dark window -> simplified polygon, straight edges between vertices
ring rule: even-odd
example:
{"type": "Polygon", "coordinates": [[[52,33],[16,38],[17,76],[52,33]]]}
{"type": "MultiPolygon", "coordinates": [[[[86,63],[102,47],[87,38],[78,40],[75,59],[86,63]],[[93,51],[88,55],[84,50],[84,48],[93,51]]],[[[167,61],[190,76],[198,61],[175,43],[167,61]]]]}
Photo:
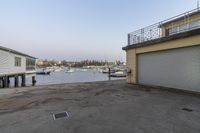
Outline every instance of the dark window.
{"type": "Polygon", "coordinates": [[[26,70],[29,71],[35,70],[35,59],[27,58],[26,59],[26,70]]]}
{"type": "Polygon", "coordinates": [[[19,57],[15,57],[15,65],[16,67],[20,67],[21,65],[21,58],[19,57]]]}
{"type": "Polygon", "coordinates": [[[165,36],[169,36],[169,29],[165,29],[165,36]]]}

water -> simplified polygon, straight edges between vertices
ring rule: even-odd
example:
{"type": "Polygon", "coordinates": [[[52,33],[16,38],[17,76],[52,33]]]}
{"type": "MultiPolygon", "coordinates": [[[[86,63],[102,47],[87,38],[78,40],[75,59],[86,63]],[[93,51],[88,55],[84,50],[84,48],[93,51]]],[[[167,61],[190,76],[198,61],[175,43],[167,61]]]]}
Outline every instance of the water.
{"type": "MultiPolygon", "coordinates": [[[[108,75],[108,74],[99,73],[98,71],[94,70],[88,70],[84,72],[79,70],[77,70],[72,73],[66,73],[65,71],[57,72],[51,72],[51,74],[49,75],[37,75],[36,78],[37,81],[36,85],[40,85],[57,84],[68,83],[85,82],[103,81],[109,80],[108,75]]],[[[26,83],[27,85],[31,85],[31,78],[27,78],[26,83]]],[[[123,78],[111,78],[111,80],[121,79],[125,79],[123,78]]],[[[12,82],[14,81],[10,81],[12,82]]],[[[12,84],[14,83],[10,83],[12,84]]]]}

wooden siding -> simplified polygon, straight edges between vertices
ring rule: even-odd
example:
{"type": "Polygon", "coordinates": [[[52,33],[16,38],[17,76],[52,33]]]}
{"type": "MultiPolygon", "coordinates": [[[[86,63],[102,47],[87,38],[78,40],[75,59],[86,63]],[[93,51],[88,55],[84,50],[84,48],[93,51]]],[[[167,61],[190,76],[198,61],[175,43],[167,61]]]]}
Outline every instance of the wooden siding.
{"type": "Polygon", "coordinates": [[[21,74],[24,73],[24,74],[27,73],[35,73],[36,71],[37,70],[26,71],[26,57],[24,56],[9,52],[1,50],[0,51],[0,76],[7,75],[21,74]],[[21,66],[15,66],[15,57],[17,57],[21,58],[21,66]]]}
{"type": "Polygon", "coordinates": [[[25,73],[26,71],[26,57],[18,55],[11,53],[9,55],[9,74],[21,73],[25,73]],[[17,57],[21,58],[21,66],[15,66],[15,57],[17,57]]]}
{"type": "Polygon", "coordinates": [[[9,64],[9,53],[4,51],[0,50],[0,75],[4,75],[8,73],[9,69],[9,66],[8,68],[9,64]]]}

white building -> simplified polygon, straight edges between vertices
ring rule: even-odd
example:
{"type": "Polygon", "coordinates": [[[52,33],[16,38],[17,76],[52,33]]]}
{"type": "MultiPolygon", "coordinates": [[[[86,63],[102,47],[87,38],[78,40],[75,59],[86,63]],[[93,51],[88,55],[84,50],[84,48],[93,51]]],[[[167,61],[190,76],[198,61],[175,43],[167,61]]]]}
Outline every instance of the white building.
{"type": "Polygon", "coordinates": [[[21,76],[22,78],[22,86],[25,86],[25,77],[28,76],[32,76],[35,83],[36,67],[36,58],[20,52],[7,48],[0,46],[0,87],[8,87],[9,82],[9,78],[14,77],[15,79],[15,86],[18,86],[18,77],[21,76]]]}

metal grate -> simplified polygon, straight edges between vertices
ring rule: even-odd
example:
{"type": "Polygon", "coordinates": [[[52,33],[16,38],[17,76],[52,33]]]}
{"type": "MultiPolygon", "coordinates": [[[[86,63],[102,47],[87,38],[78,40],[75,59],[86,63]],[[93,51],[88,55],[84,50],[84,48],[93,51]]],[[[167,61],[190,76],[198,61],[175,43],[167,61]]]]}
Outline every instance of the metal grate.
{"type": "Polygon", "coordinates": [[[69,116],[70,115],[66,112],[63,112],[54,114],[53,115],[54,120],[61,118],[68,118],[69,116]]]}

